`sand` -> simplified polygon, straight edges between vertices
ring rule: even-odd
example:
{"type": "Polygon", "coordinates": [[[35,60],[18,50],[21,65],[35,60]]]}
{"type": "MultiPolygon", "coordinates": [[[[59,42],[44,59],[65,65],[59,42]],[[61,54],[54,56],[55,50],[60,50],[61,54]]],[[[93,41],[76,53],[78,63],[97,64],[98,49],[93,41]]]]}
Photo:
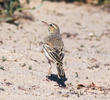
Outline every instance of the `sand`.
{"type": "MultiPolygon", "coordinates": [[[[4,23],[0,23],[0,100],[110,100],[110,13],[104,11],[99,7],[94,7],[89,5],[85,5],[67,4],[63,2],[58,3],[56,2],[45,2],[41,5],[40,0],[32,0],[29,7],[35,7],[35,10],[27,10],[25,11],[31,13],[34,18],[34,21],[24,20],[23,19],[19,20],[20,24],[19,27],[15,26],[15,25],[3,22],[4,23]],[[39,21],[43,21],[50,23],[52,22],[57,24],[60,28],[65,47],[64,67],[67,78],[65,82],[66,88],[61,85],[59,86],[56,81],[49,80],[45,79],[48,72],[49,66],[42,50],[42,46],[43,38],[48,35],[48,30],[46,26],[39,21]]],[[[52,74],[57,74],[55,65],[53,65],[52,74]]]]}

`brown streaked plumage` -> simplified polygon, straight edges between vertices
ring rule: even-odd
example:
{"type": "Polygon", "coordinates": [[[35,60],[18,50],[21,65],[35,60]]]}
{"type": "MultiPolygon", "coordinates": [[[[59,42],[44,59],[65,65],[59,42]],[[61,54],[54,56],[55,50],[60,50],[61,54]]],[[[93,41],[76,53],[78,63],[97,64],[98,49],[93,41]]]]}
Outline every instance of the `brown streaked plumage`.
{"type": "Polygon", "coordinates": [[[53,24],[48,24],[48,23],[43,21],[44,24],[48,25],[48,27],[49,35],[46,37],[45,37],[43,45],[43,49],[47,59],[48,59],[48,62],[50,66],[49,73],[50,75],[50,71],[52,67],[51,63],[56,63],[58,74],[58,76],[62,79],[66,79],[65,73],[63,68],[63,64],[62,59],[63,61],[64,55],[63,51],[64,45],[60,34],[60,30],[59,27],[55,24],[51,23],[53,24]]]}

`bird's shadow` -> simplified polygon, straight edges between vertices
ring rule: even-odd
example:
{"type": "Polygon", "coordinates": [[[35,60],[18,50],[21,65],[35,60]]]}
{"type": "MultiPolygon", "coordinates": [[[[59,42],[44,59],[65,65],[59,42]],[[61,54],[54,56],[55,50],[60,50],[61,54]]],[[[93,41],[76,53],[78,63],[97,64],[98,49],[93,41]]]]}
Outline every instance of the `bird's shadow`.
{"type": "Polygon", "coordinates": [[[61,87],[66,87],[65,80],[66,82],[67,78],[63,79],[59,78],[58,75],[54,74],[49,75],[51,76],[47,76],[45,77],[49,79],[49,80],[57,82],[57,84],[61,87]]]}

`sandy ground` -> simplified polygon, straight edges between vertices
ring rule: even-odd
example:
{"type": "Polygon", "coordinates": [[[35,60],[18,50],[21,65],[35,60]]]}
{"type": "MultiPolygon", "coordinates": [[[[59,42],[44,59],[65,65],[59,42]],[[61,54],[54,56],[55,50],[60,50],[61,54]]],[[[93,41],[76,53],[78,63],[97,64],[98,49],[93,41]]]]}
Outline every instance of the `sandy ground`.
{"type": "MultiPolygon", "coordinates": [[[[15,25],[6,23],[0,23],[0,100],[110,100],[110,14],[102,10],[98,7],[93,7],[86,5],[78,6],[74,4],[67,4],[63,2],[60,3],[44,2],[42,6],[40,6],[40,1],[36,0],[32,0],[29,7],[37,7],[33,10],[26,11],[31,13],[36,20],[32,21],[22,20],[20,26],[17,28],[15,25]],[[65,45],[65,49],[64,68],[68,79],[65,83],[66,87],[60,87],[56,81],[47,81],[46,76],[48,72],[49,67],[46,59],[42,51],[42,43],[43,39],[48,33],[47,27],[37,20],[43,20],[48,22],[52,22],[58,24],[61,30],[62,37],[65,45]],[[7,58],[6,62],[3,57],[7,58]]],[[[53,65],[52,73],[57,74],[55,65],[53,65]]]]}

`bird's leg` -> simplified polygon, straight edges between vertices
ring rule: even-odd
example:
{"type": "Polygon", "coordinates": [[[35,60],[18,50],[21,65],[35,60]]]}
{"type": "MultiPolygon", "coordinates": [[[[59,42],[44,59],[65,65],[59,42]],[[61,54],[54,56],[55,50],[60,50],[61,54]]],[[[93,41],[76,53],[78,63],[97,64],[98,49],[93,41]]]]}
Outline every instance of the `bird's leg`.
{"type": "Polygon", "coordinates": [[[51,69],[52,67],[51,62],[48,58],[49,68],[48,75],[46,77],[46,81],[50,82],[48,81],[50,81],[49,77],[51,76],[51,69]]]}
{"type": "Polygon", "coordinates": [[[51,76],[51,69],[52,67],[51,62],[48,58],[49,68],[48,75],[46,77],[46,81],[50,82],[48,81],[50,81],[49,77],[51,76]]]}
{"type": "Polygon", "coordinates": [[[51,75],[51,69],[52,67],[50,59],[49,61],[48,59],[49,67],[48,75],[51,75]]]}

